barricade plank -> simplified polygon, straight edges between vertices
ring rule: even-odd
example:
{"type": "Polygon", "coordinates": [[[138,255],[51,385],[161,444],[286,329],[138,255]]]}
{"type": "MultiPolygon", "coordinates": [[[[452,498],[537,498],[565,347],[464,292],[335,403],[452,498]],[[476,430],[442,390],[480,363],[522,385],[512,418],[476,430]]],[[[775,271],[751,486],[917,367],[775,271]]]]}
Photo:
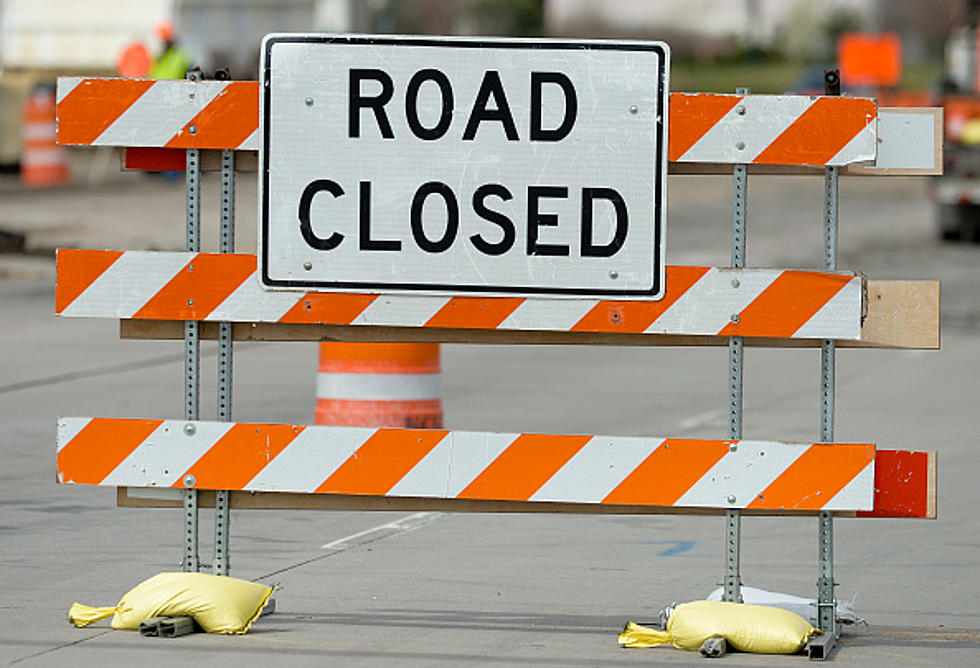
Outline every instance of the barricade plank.
{"type": "Polygon", "coordinates": [[[863,308],[863,279],[853,274],[770,269],[726,269],[675,266],[667,268],[667,293],[662,301],[467,297],[463,309],[457,296],[324,293],[262,290],[255,275],[256,259],[254,255],[128,251],[106,257],[110,251],[62,249],[58,251],[57,312],[62,316],[132,319],[369,326],[476,330],[573,332],[583,334],[695,335],[860,340],[863,308]]]}
{"type": "MultiPolygon", "coordinates": [[[[865,98],[773,95],[744,96],[694,93],[672,93],[670,97],[669,157],[673,173],[725,173],[722,166],[737,162],[751,163],[753,173],[817,173],[823,165],[854,166],[843,173],[875,174],[898,168],[906,174],[936,174],[937,164],[933,159],[908,164],[909,154],[902,148],[931,140],[942,121],[924,119],[913,128],[915,141],[909,141],[908,110],[877,109],[873,100],[865,98]],[[800,133],[807,135],[805,142],[795,141],[800,133]],[[906,162],[891,163],[896,155],[906,162]],[[882,147],[885,153],[875,162],[882,147]]],[[[236,149],[247,153],[258,150],[258,81],[219,82],[154,81],[63,77],[58,81],[58,141],[63,144],[155,148],[236,149]]],[[[136,152],[130,168],[154,169],[153,163],[166,164],[165,153],[136,152]]],[[[255,157],[245,156],[237,167],[245,172],[256,168],[255,157]]],[[[205,157],[204,169],[212,168],[205,157]]]]}
{"type": "Polygon", "coordinates": [[[256,150],[258,146],[259,91],[257,82],[161,80],[62,77],[58,79],[57,96],[58,141],[62,144],[73,145],[256,150]]]}
{"type": "MultiPolygon", "coordinates": [[[[693,336],[662,334],[629,334],[393,327],[260,323],[251,322],[233,324],[233,333],[235,341],[313,341],[443,343],[540,345],[575,345],[662,346],[678,347],[699,346],[729,346],[730,336],[693,336]]],[[[837,348],[880,348],[933,350],[939,348],[938,301],[928,301],[897,313],[890,313],[890,307],[903,308],[901,303],[879,302],[877,311],[889,312],[889,320],[896,329],[885,329],[873,314],[863,322],[861,340],[837,340],[837,348]]],[[[151,340],[177,340],[183,338],[183,321],[163,320],[136,320],[122,319],[120,323],[120,337],[124,339],[151,340]]],[[[780,339],[768,337],[747,337],[743,342],[746,347],[790,348],[820,348],[820,339],[780,339]]],[[[937,294],[937,281],[901,282],[900,290],[937,294]]],[[[201,339],[212,340],[217,338],[217,323],[203,322],[200,327],[201,339]]],[[[869,290],[891,283],[887,281],[868,281],[869,290]]],[[[892,294],[892,300],[905,302],[892,294]]]]}
{"type": "MultiPolygon", "coordinates": [[[[569,504],[565,503],[400,497],[231,491],[229,504],[233,509],[396,511],[422,511],[496,513],[634,514],[679,515],[725,515],[726,509],[604,504],[569,504]]],[[[936,502],[935,451],[916,452],[880,450],[876,451],[876,480],[874,494],[874,511],[833,511],[836,517],[928,519],[936,519],[936,502]],[[903,478],[883,478],[879,472],[880,461],[887,461],[900,455],[927,462],[928,468],[924,472],[931,484],[907,488],[903,478]]],[[[119,487],[117,491],[117,506],[125,507],[179,508],[182,504],[179,490],[153,488],[119,487]]],[[[741,511],[743,516],[798,516],[817,515],[819,511],[792,511],[747,509],[741,511]]],[[[202,489],[199,493],[199,506],[214,507],[214,492],[202,489]]]]}
{"type": "Polygon", "coordinates": [[[698,508],[748,508],[765,511],[874,510],[875,448],[872,444],[812,443],[474,432],[435,430],[279,425],[196,421],[101,418],[60,418],[58,425],[58,482],[108,486],[200,489],[396,497],[698,508]],[[104,450],[106,440],[115,444],[110,453],[104,450]]]}
{"type": "MultiPolygon", "coordinates": [[[[670,97],[669,157],[671,173],[728,173],[727,165],[737,161],[750,163],[750,174],[818,174],[824,164],[842,165],[842,174],[871,175],[929,175],[941,173],[942,109],[876,108],[871,99],[812,96],[731,95],[672,93],[670,97]],[[794,133],[807,132],[807,142],[793,142],[794,133]]],[[[258,81],[200,82],[62,77],[58,83],[58,139],[61,144],[119,146],[139,149],[123,158],[129,169],[182,169],[170,152],[186,148],[241,150],[237,166],[240,171],[255,171],[258,142],[258,81]]],[[[220,160],[204,154],[201,167],[206,170],[220,169],[220,160]]]]}

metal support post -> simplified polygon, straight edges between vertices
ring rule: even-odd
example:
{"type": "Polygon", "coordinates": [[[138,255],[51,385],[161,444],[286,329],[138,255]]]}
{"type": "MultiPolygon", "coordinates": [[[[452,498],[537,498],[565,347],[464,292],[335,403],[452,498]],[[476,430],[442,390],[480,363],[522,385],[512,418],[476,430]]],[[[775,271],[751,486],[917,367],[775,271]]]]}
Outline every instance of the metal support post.
{"type": "MultiPolygon", "coordinates": [[[[184,416],[186,420],[197,420],[199,416],[200,347],[198,321],[184,321],[184,332],[185,367],[184,372],[185,383],[184,392],[185,397],[184,416]]],[[[198,252],[200,247],[200,153],[198,149],[188,149],[186,153],[186,250],[190,252],[198,252]]],[[[182,563],[184,571],[197,572],[200,567],[198,552],[198,499],[197,490],[187,488],[184,492],[183,504],[184,512],[184,557],[182,563]]],[[[194,433],[194,426],[188,423],[185,427],[185,433],[189,436],[194,433]]],[[[192,486],[193,480],[185,480],[185,485],[192,486]]]]}
{"type": "MultiPolygon", "coordinates": [[[[745,267],[745,258],[747,219],[747,168],[745,164],[735,164],[733,176],[733,205],[731,267],[740,268],[745,267]]],[[[743,338],[735,336],[729,339],[729,438],[733,440],[742,439],[743,372],[743,338]]],[[[726,559],[723,600],[742,603],[740,569],[740,510],[730,508],[726,513],[726,559]]],[[[747,96],[750,92],[748,88],[736,88],[736,94],[747,96]]],[[[738,323],[739,314],[733,312],[730,319],[738,323]]],[[[738,279],[733,279],[733,288],[738,288],[738,279]]],[[[729,503],[735,503],[736,499],[730,499],[729,503]]]]}
{"type": "MultiPolygon", "coordinates": [[[[829,637],[836,638],[838,633],[836,621],[836,603],[834,589],[833,516],[830,511],[821,511],[819,517],[819,532],[818,627],[829,637]]],[[[830,442],[834,440],[835,378],[835,341],[823,340],[821,348],[821,422],[820,437],[822,442],[830,442]]],[[[838,207],[838,167],[826,167],[825,173],[824,240],[824,270],[837,270],[838,207]]]]}
{"type": "MultiPolygon", "coordinates": [[[[223,322],[219,324],[218,341],[217,400],[217,420],[223,422],[229,422],[232,418],[233,342],[232,323],[223,322]]],[[[234,253],[235,165],[235,154],[233,150],[222,150],[222,185],[221,206],[220,253],[234,253]]],[[[215,494],[215,513],[213,567],[213,573],[217,575],[228,575],[230,570],[230,549],[229,542],[230,522],[229,491],[221,490],[215,494]]]]}

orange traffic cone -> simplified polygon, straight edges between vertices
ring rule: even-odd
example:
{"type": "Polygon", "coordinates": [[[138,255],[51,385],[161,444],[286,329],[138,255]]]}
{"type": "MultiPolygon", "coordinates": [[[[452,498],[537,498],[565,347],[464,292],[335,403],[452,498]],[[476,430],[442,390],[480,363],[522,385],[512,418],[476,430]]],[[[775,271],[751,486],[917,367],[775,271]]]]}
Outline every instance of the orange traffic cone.
{"type": "Polygon", "coordinates": [[[54,90],[49,86],[40,85],[34,88],[23,105],[21,134],[22,141],[20,177],[22,185],[32,187],[57,186],[66,185],[70,180],[66,149],[56,143],[56,110],[54,90]]]}
{"type": "Polygon", "coordinates": [[[315,423],[322,425],[423,428],[442,428],[443,422],[438,344],[340,343],[320,343],[320,350],[315,423]]]}

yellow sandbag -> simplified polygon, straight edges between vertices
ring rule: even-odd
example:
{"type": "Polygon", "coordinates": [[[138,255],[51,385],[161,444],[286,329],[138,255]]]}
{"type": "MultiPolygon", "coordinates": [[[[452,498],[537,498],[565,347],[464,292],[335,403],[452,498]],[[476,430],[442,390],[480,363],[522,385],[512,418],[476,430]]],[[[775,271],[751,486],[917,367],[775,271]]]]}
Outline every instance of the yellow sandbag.
{"type": "Polygon", "coordinates": [[[665,632],[647,628],[630,622],[619,636],[619,643],[625,647],[648,647],[670,644],[680,649],[698,650],[707,638],[722,635],[733,648],[744,652],[778,654],[790,654],[800,651],[812,636],[821,632],[797,614],[778,608],[717,601],[695,601],[676,606],[668,619],[665,632]]]}
{"type": "Polygon", "coordinates": [[[671,637],[668,632],[650,628],[635,623],[631,621],[626,624],[624,631],[619,634],[618,639],[619,644],[625,647],[636,648],[646,648],[671,644],[671,637]]]}
{"type": "Polygon", "coordinates": [[[69,611],[69,620],[79,628],[113,615],[111,626],[115,629],[137,629],[142,621],[159,616],[175,617],[190,616],[205,632],[224,634],[244,634],[260,615],[274,590],[265,585],[229,577],[192,572],[188,573],[161,573],[139,584],[124,595],[116,607],[92,608],[74,602],[69,611]]]}

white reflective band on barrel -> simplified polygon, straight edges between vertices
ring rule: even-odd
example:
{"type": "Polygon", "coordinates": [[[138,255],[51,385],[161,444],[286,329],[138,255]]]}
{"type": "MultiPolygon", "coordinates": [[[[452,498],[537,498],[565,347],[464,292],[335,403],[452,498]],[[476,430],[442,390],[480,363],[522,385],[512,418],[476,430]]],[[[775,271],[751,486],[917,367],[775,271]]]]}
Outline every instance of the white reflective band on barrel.
{"type": "Polygon", "coordinates": [[[344,373],[320,372],[317,376],[317,397],[321,399],[397,401],[410,400],[437,399],[441,398],[441,387],[440,374],[436,373],[413,374],[409,373],[344,373]]]}

